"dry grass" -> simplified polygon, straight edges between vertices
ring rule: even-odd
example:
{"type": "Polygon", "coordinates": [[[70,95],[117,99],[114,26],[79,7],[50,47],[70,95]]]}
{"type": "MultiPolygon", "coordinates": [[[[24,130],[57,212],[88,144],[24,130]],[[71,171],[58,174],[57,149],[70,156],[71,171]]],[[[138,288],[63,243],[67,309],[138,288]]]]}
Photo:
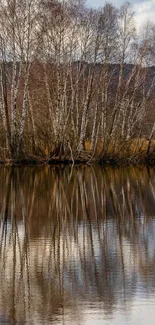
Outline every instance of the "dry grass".
{"type": "MultiPolygon", "coordinates": [[[[101,152],[103,147],[103,143],[102,140],[98,140],[96,150],[96,154],[100,154],[100,152],[101,152]]],[[[86,151],[90,152],[91,150],[91,141],[90,140],[86,140],[85,143],[85,147],[86,151]]]]}
{"type": "MultiPolygon", "coordinates": [[[[139,154],[144,154],[147,152],[149,140],[144,138],[137,139],[137,138],[126,142],[118,140],[115,140],[115,143],[110,142],[105,151],[107,155],[117,156],[118,154],[118,157],[128,157],[135,156],[139,154]]],[[[103,142],[100,140],[98,140],[98,141],[95,154],[97,156],[96,157],[100,155],[102,151],[103,149],[104,151],[103,142]]],[[[90,152],[91,145],[91,141],[89,140],[88,139],[85,143],[85,145],[86,151],[90,152]]],[[[155,140],[152,140],[151,142],[151,146],[150,150],[155,149],[155,140]]]]}
{"type": "MultiPolygon", "coordinates": [[[[111,139],[107,146],[103,146],[103,141],[100,139],[98,140],[95,152],[91,152],[91,142],[88,138],[85,142],[85,150],[81,156],[77,155],[79,154],[75,147],[72,152],[72,158],[69,150],[62,154],[60,158],[61,160],[70,159],[74,158],[75,159],[84,160],[90,159],[90,156],[94,158],[97,161],[106,161],[114,160],[119,162],[128,161],[132,163],[138,161],[143,163],[146,160],[151,159],[152,163],[155,162],[155,142],[154,138],[151,142],[151,145],[149,155],[147,155],[147,151],[149,142],[149,140],[145,138],[140,139],[136,138],[129,141],[125,141],[120,139],[111,139]]],[[[54,149],[54,144],[48,145],[44,145],[43,143],[39,143],[37,152],[34,154],[31,153],[31,149],[27,152],[25,152],[25,156],[23,156],[24,162],[27,158],[28,161],[33,161],[40,162],[48,160],[52,153],[54,149]]],[[[5,148],[0,147],[0,158],[1,162],[6,162],[7,158],[9,159],[9,153],[7,153],[5,148]]],[[[52,157],[58,158],[56,155],[52,157]]]]}

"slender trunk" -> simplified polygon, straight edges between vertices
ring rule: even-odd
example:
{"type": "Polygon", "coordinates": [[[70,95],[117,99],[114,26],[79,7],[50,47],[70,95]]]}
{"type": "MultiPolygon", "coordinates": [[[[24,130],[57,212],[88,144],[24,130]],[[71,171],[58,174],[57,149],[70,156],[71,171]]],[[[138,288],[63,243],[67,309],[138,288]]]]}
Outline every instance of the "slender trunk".
{"type": "Polygon", "coordinates": [[[150,152],[151,144],[152,140],[155,130],[155,121],[154,123],[149,137],[148,147],[147,148],[146,156],[148,156],[150,152]]]}
{"type": "Polygon", "coordinates": [[[56,133],[56,131],[55,127],[56,127],[55,123],[55,119],[53,113],[53,106],[51,97],[49,84],[48,79],[46,68],[46,64],[44,61],[43,65],[44,73],[44,77],[46,92],[48,104],[48,108],[49,112],[50,123],[54,132],[55,135],[56,133]]]}
{"type": "Polygon", "coordinates": [[[28,63],[26,68],[26,72],[25,81],[24,90],[22,106],[22,110],[20,124],[18,139],[17,152],[17,156],[19,153],[19,151],[21,146],[23,134],[25,122],[26,112],[27,114],[28,100],[28,87],[29,77],[30,65],[32,64],[28,63]]]}
{"type": "Polygon", "coordinates": [[[34,116],[33,112],[33,108],[29,92],[28,91],[28,96],[29,108],[30,114],[32,125],[32,129],[33,133],[31,134],[33,134],[32,138],[33,146],[33,152],[35,152],[35,149],[37,145],[37,141],[36,130],[34,116]]]}
{"type": "Polygon", "coordinates": [[[12,158],[14,154],[13,151],[11,139],[11,129],[9,115],[8,102],[7,89],[6,72],[6,64],[7,63],[3,62],[1,64],[1,81],[2,103],[2,107],[3,123],[6,135],[6,144],[9,148],[10,154],[12,158]]]}
{"type": "Polygon", "coordinates": [[[98,107],[98,103],[96,103],[95,108],[94,120],[93,125],[92,133],[91,138],[91,143],[90,150],[92,151],[94,147],[96,134],[96,127],[97,117],[98,107]]]}
{"type": "Polygon", "coordinates": [[[91,99],[92,92],[93,80],[93,71],[90,77],[90,80],[88,80],[88,84],[86,98],[84,104],[82,115],[81,127],[79,143],[78,147],[79,153],[82,149],[83,150],[84,145],[84,141],[86,133],[87,120],[86,122],[86,120],[89,107],[91,99]]]}

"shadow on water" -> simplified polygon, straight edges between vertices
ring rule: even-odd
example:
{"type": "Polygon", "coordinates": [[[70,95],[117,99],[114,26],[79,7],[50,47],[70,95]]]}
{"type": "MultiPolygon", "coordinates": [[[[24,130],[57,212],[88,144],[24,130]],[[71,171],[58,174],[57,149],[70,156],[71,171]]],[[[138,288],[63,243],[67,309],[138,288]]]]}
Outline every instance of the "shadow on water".
{"type": "Polygon", "coordinates": [[[155,275],[154,271],[155,263],[155,177],[154,169],[138,168],[132,167],[121,169],[83,167],[75,168],[46,168],[11,168],[1,167],[0,172],[0,308],[3,324],[84,324],[85,313],[94,310],[107,320],[115,317],[116,310],[122,310],[128,313],[136,299],[144,299],[155,296],[155,275]]]}

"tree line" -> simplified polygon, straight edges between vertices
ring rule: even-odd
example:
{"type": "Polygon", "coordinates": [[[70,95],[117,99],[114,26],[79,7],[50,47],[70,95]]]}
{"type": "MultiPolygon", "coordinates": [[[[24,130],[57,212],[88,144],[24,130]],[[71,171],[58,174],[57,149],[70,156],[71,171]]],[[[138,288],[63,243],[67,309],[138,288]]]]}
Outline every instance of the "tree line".
{"type": "MultiPolygon", "coordinates": [[[[75,157],[84,155],[89,152],[89,156],[94,157],[97,153],[102,158],[109,150],[113,151],[117,144],[121,144],[120,151],[134,138],[141,138],[144,134],[144,126],[148,120],[148,115],[154,105],[153,99],[154,87],[154,73],[150,74],[150,66],[154,64],[155,56],[155,24],[147,23],[142,33],[137,33],[132,6],[128,3],[123,4],[118,10],[111,3],[106,3],[103,8],[96,9],[88,7],[83,0],[65,0],[61,1],[53,0],[1,0],[0,5],[0,156],[13,159],[33,155],[43,157],[75,157]]],[[[152,117],[148,135],[150,144],[153,137],[155,126],[152,117]]]]}

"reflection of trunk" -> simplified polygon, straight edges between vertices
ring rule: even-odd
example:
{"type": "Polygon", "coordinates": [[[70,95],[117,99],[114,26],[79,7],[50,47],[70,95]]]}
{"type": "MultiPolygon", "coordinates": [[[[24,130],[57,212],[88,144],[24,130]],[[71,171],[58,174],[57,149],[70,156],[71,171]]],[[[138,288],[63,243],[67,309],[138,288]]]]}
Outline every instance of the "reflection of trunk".
{"type": "Polygon", "coordinates": [[[3,248],[5,252],[5,250],[7,234],[7,223],[9,212],[10,199],[11,193],[11,185],[10,187],[12,176],[12,169],[8,171],[5,184],[4,186],[5,190],[5,194],[2,206],[1,218],[1,222],[3,222],[2,227],[2,231],[0,245],[0,257],[1,259],[2,250],[3,248]],[[4,248],[3,245],[3,241],[4,243],[4,248]]]}
{"type": "MultiPolygon", "coordinates": [[[[143,284],[148,286],[152,285],[152,273],[154,262],[154,255],[150,254],[150,231],[147,226],[154,226],[154,211],[148,200],[154,198],[153,185],[154,185],[153,170],[151,175],[152,183],[149,179],[145,167],[141,172],[137,169],[130,168],[122,170],[118,169],[78,168],[74,169],[70,178],[70,168],[47,168],[36,170],[27,168],[21,170],[1,168],[0,173],[0,178],[3,182],[1,200],[4,196],[1,215],[6,227],[6,215],[11,211],[11,227],[8,226],[6,237],[1,231],[0,260],[1,270],[0,297],[1,304],[5,296],[4,312],[10,311],[11,321],[22,323],[30,320],[35,323],[36,319],[48,323],[49,318],[56,318],[60,309],[73,311],[79,315],[79,306],[76,297],[90,303],[93,296],[100,300],[105,312],[111,313],[118,302],[124,303],[123,298],[131,297],[131,285],[137,286],[135,278],[138,274],[139,280],[143,275],[143,284]],[[114,203],[115,215],[111,209],[112,199],[114,203]],[[147,189],[148,194],[147,199],[143,197],[147,189]],[[33,317],[35,308],[35,320],[33,317]]],[[[84,319],[80,319],[81,324],[84,319]]]]}
{"type": "Polygon", "coordinates": [[[18,230],[16,223],[16,192],[17,188],[16,179],[16,174],[14,174],[12,175],[11,184],[11,229],[13,254],[12,259],[13,257],[13,263],[12,268],[13,266],[12,273],[12,314],[13,322],[16,323],[16,310],[15,306],[16,288],[16,263],[17,245],[17,233],[16,233],[18,230]]]}
{"type": "Polygon", "coordinates": [[[120,221],[119,219],[117,220],[118,224],[118,229],[119,243],[120,253],[121,265],[123,278],[123,282],[124,296],[124,300],[125,298],[125,286],[126,280],[125,282],[126,278],[125,270],[124,259],[124,254],[123,250],[122,235],[120,221]]]}

